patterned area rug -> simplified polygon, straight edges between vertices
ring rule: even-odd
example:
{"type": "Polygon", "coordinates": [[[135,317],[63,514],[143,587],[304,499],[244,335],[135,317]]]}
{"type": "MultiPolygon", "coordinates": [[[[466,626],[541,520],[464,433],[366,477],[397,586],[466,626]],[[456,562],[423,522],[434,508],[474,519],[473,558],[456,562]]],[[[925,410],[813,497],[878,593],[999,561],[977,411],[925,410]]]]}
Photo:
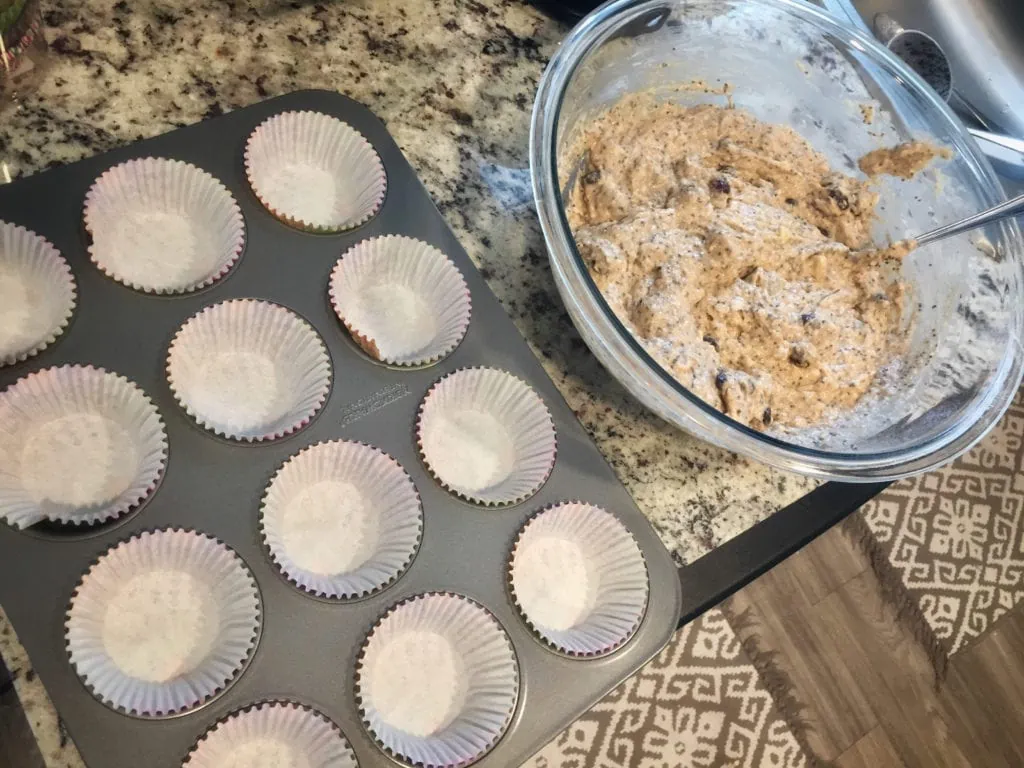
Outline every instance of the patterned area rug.
{"type": "Polygon", "coordinates": [[[902,619],[928,648],[939,679],[944,675],[950,657],[978,640],[1002,616],[1024,598],[1024,388],[1000,423],[979,445],[944,469],[897,483],[849,518],[845,527],[865,549],[888,597],[894,601],[902,619]]]}
{"type": "Polygon", "coordinates": [[[803,768],[810,764],[806,753],[783,718],[746,651],[721,610],[715,608],[679,631],[664,651],[553,740],[522,768],[803,768]]]}

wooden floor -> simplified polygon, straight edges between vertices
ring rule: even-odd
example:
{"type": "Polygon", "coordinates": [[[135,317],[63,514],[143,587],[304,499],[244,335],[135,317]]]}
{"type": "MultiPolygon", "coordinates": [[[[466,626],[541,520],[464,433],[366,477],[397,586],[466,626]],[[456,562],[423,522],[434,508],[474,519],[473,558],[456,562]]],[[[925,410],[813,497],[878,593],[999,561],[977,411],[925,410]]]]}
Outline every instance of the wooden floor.
{"type": "MultiPolygon", "coordinates": [[[[1024,610],[1016,610],[973,647],[953,658],[947,681],[936,691],[932,668],[923,650],[894,618],[865,559],[839,530],[833,530],[729,600],[733,614],[747,611],[748,622],[737,630],[744,636],[755,635],[761,649],[775,654],[775,664],[789,675],[809,727],[806,738],[819,758],[840,768],[941,768],[945,766],[970,766],[974,768],[1021,768],[1024,764],[1024,610]]],[[[5,768],[41,768],[41,762],[11,689],[0,674],[0,767],[5,768]]]]}
{"type": "Polygon", "coordinates": [[[1019,768],[1024,765],[1024,608],[1020,605],[977,644],[952,658],[947,680],[936,690],[932,666],[922,648],[897,621],[864,557],[839,529],[834,529],[730,599],[731,612],[748,611],[749,624],[739,630],[742,636],[756,635],[760,649],[775,653],[775,664],[789,675],[809,726],[807,741],[819,758],[840,768],[939,768],[946,766],[981,768],[1019,768]]]}

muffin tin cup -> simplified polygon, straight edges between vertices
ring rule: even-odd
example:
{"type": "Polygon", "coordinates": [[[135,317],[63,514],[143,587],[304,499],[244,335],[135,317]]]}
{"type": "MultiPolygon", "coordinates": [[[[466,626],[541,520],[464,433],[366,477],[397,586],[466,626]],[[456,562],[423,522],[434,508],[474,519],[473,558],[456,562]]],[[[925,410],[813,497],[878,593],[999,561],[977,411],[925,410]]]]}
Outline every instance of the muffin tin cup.
{"type": "Polygon", "coordinates": [[[466,500],[486,506],[508,505],[518,503],[535,494],[543,485],[554,467],[557,450],[554,424],[546,404],[527,383],[509,373],[497,369],[480,367],[461,369],[442,378],[429,390],[420,407],[416,430],[420,454],[429,471],[444,488],[466,500]]]}
{"type": "Polygon", "coordinates": [[[250,135],[245,148],[245,168],[251,189],[266,209],[277,218],[294,227],[312,232],[329,233],[345,231],[365,223],[380,210],[386,193],[387,179],[383,164],[375,149],[358,130],[337,118],[317,112],[301,111],[280,113],[264,121],[250,135]]]}
{"type": "Polygon", "coordinates": [[[155,489],[167,462],[168,445],[164,423],[152,401],[135,384],[116,374],[91,366],[69,365],[30,373],[0,394],[0,467],[0,518],[16,528],[23,528],[45,520],[77,524],[96,523],[120,517],[146,499],[155,489]]]}
{"type": "Polygon", "coordinates": [[[566,502],[546,508],[531,518],[521,530],[512,548],[508,566],[509,592],[524,621],[544,644],[561,653],[576,657],[600,656],[616,650],[634,636],[647,608],[649,581],[645,559],[633,535],[617,517],[600,507],[580,502],[566,502]]]}
{"type": "Polygon", "coordinates": [[[254,651],[261,627],[261,598],[251,572],[235,552],[210,536],[182,529],[165,529],[142,533],[111,548],[83,575],[71,599],[65,622],[65,639],[70,662],[82,681],[100,701],[123,713],[144,717],[166,716],[196,708],[224,689],[236,678],[254,651]]]}
{"type": "Polygon", "coordinates": [[[471,311],[470,295],[461,272],[441,251],[425,242],[402,236],[390,235],[362,241],[350,248],[338,262],[332,273],[329,292],[335,313],[358,344],[374,359],[390,364],[404,366],[429,364],[444,358],[458,346],[468,329],[471,311]]]}
{"type": "Polygon", "coordinates": [[[21,362],[37,354],[54,342],[64,331],[71,319],[76,301],[76,285],[70,268],[57,249],[44,238],[20,226],[0,221],[0,366],[21,362]]]}
{"type": "Polygon", "coordinates": [[[212,727],[199,739],[182,764],[182,768],[224,768],[228,766],[245,766],[249,768],[275,768],[287,766],[301,766],[305,768],[358,768],[356,757],[348,741],[337,725],[320,712],[308,706],[288,701],[262,701],[230,714],[212,727]]]}
{"type": "Polygon", "coordinates": [[[84,214],[85,227],[92,239],[89,251],[93,264],[109,277],[133,289],[149,293],[172,294],[192,291],[212,284],[227,274],[241,255],[245,240],[245,227],[240,208],[228,189],[210,174],[191,164],[162,158],[148,157],[127,161],[109,169],[96,180],[86,195],[84,214]]]}
{"type": "Polygon", "coordinates": [[[204,428],[229,439],[250,442],[268,441],[291,433],[307,425],[324,404],[331,386],[331,363],[324,343],[312,325],[281,305],[254,299],[237,299],[211,305],[198,312],[181,327],[170,344],[167,360],[167,377],[174,396],[181,407],[204,428]]]}
{"type": "Polygon", "coordinates": [[[377,622],[365,641],[356,664],[356,698],[364,725],[375,741],[389,756],[411,765],[426,768],[445,768],[468,765],[483,756],[500,738],[509,725],[519,694],[518,660],[506,632],[490,612],[471,599],[458,594],[435,592],[414,596],[395,605],[377,622]]]}
{"type": "Polygon", "coordinates": [[[360,598],[387,587],[405,572],[419,548],[423,524],[423,509],[414,483],[399,463],[382,451],[362,443],[337,440],[308,447],[285,462],[270,483],[263,500],[259,524],[264,544],[284,577],[304,591],[320,597],[339,599],[360,598]]]}

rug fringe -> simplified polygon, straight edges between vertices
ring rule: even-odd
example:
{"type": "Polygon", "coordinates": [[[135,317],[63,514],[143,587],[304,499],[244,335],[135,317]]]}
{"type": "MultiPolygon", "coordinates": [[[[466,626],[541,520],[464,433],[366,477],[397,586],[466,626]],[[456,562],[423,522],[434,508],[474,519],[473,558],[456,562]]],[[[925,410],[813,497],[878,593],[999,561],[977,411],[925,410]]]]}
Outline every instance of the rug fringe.
{"type": "Polygon", "coordinates": [[[864,553],[880,584],[883,597],[895,610],[896,618],[924,648],[934,671],[934,685],[938,690],[948,673],[949,655],[922,612],[919,605],[903,582],[901,573],[890,562],[885,548],[877,542],[861,511],[846,517],[841,526],[842,530],[864,553]]]}
{"type": "Polygon", "coordinates": [[[727,600],[719,606],[739,640],[745,653],[756,670],[762,683],[774,702],[780,716],[792,733],[807,758],[807,768],[826,768],[831,764],[821,759],[810,746],[807,735],[814,727],[803,715],[804,707],[795,692],[795,687],[789,675],[777,662],[778,653],[762,649],[759,638],[753,633],[744,635],[744,630],[753,628],[755,624],[749,609],[736,614],[727,600]]]}

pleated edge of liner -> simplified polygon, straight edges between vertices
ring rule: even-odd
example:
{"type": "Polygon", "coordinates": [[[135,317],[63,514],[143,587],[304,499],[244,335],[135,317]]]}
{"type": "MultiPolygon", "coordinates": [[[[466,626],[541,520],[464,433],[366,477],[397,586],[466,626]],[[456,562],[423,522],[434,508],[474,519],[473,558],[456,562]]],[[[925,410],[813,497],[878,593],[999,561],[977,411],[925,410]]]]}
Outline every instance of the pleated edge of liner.
{"type": "Polygon", "coordinates": [[[176,296],[201,290],[214,284],[229,274],[240,260],[248,239],[247,225],[242,211],[237,199],[220,179],[199,166],[180,160],[149,155],[144,157],[124,161],[108,168],[90,185],[84,200],[82,222],[89,239],[88,252],[90,262],[106,277],[121,285],[141,293],[152,295],[176,296]],[[93,232],[87,216],[90,204],[95,188],[99,182],[117,169],[136,160],[158,160],[190,168],[211,178],[231,198],[233,211],[237,217],[239,224],[240,237],[234,248],[230,259],[215,273],[197,282],[192,282],[180,287],[159,289],[146,286],[130,280],[99,262],[96,255],[93,232]]]}
{"type": "Polygon", "coordinates": [[[48,239],[32,230],[12,222],[6,222],[12,226],[36,237],[51,249],[61,263],[61,272],[70,285],[70,302],[66,312],[56,327],[46,336],[31,347],[25,350],[14,354],[0,355],[0,369],[18,364],[36,356],[57,341],[66,331],[78,306],[78,286],[69,263],[60,250],[48,239]]]}
{"type": "Polygon", "coordinates": [[[291,585],[303,593],[320,599],[338,603],[354,602],[380,593],[392,586],[406,573],[419,552],[422,543],[424,524],[424,508],[420,493],[408,471],[392,455],[373,445],[362,441],[333,438],[308,445],[289,457],[277,468],[267,484],[260,502],[257,526],[263,550],[273,565],[276,572],[291,585]],[[285,570],[277,557],[271,549],[267,537],[265,523],[265,514],[267,498],[271,487],[282,471],[291,463],[315,448],[334,443],[350,443],[372,449],[393,462],[401,470],[412,486],[420,513],[415,546],[396,574],[384,583],[372,589],[353,594],[332,595],[325,592],[310,589],[302,585],[285,570]]]}
{"type": "Polygon", "coordinates": [[[199,530],[193,527],[168,526],[147,528],[119,539],[90,560],[89,564],[78,579],[66,603],[63,626],[64,648],[68,663],[74,671],[77,679],[94,699],[113,711],[142,720],[160,720],[196,711],[223,693],[241,678],[255,655],[262,633],[264,621],[264,606],[262,593],[250,567],[236,550],[219,537],[199,530]],[[71,609],[84,581],[104,558],[117,548],[146,535],[167,532],[179,532],[192,534],[212,540],[218,545],[228,550],[241,565],[248,577],[256,603],[255,628],[249,643],[247,654],[229,678],[225,680],[209,694],[193,704],[165,712],[144,713],[122,707],[99,694],[93,685],[88,683],[71,657],[68,625],[71,617],[71,609]]]}
{"type": "Polygon", "coordinates": [[[175,332],[167,348],[166,362],[164,368],[166,381],[176,404],[197,425],[206,431],[231,442],[253,444],[275,441],[299,432],[311,423],[322,410],[332,390],[334,382],[334,364],[325,341],[317,329],[310,321],[287,306],[270,300],[248,297],[241,297],[224,300],[204,306],[186,319],[175,332]],[[286,311],[298,319],[312,330],[328,363],[328,369],[323,390],[314,408],[298,422],[288,428],[255,436],[240,436],[216,427],[196,414],[192,408],[185,404],[179,389],[175,384],[170,365],[171,356],[181,334],[188,325],[202,315],[227,304],[248,302],[266,304],[286,311]]]}
{"type": "Polygon", "coordinates": [[[507,630],[494,613],[479,601],[466,595],[448,590],[431,590],[409,596],[398,601],[386,609],[374,623],[360,645],[354,666],[353,696],[363,728],[371,738],[377,748],[393,760],[413,768],[459,768],[475,763],[492,751],[506,734],[518,707],[521,694],[521,681],[519,656],[507,630]],[[360,692],[366,652],[370,641],[383,622],[405,605],[421,599],[435,596],[450,597],[466,602],[482,610],[500,631],[513,660],[513,681],[514,697],[500,729],[491,742],[482,750],[471,758],[455,763],[431,763],[415,761],[384,744],[367,719],[364,698],[360,692]]]}
{"type": "Polygon", "coordinates": [[[258,699],[234,709],[214,721],[206,727],[186,753],[182,760],[182,768],[188,768],[193,757],[199,750],[201,746],[213,733],[219,727],[240,716],[264,707],[275,706],[286,706],[293,710],[300,710],[311,714],[326,723],[334,733],[341,737],[351,758],[353,765],[358,765],[358,760],[350,741],[345,733],[337,723],[322,711],[314,706],[305,703],[298,698],[292,698],[285,696],[258,699]]]}
{"type": "Polygon", "coordinates": [[[490,366],[467,366],[452,371],[442,376],[431,385],[422,399],[416,414],[415,425],[417,452],[422,463],[436,483],[449,493],[467,502],[481,507],[497,509],[512,507],[522,503],[539,493],[549,479],[557,462],[558,452],[558,433],[550,410],[544,400],[529,382],[507,370],[490,366]],[[546,473],[531,490],[511,500],[493,501],[484,500],[454,488],[440,478],[427,457],[422,438],[422,427],[424,406],[439,385],[448,378],[464,372],[473,370],[494,371],[514,378],[530,390],[544,409],[554,437],[554,444],[546,473]]]}
{"type": "Polygon", "coordinates": [[[403,235],[388,234],[367,238],[356,243],[347,249],[334,264],[328,282],[328,297],[336,317],[362,351],[373,359],[379,362],[404,368],[413,368],[433,365],[451,355],[463,341],[472,321],[472,296],[462,272],[450,257],[438,248],[423,240],[403,235]],[[466,320],[457,339],[438,354],[410,361],[400,361],[381,355],[376,340],[359,330],[347,318],[340,308],[334,289],[335,275],[340,272],[345,257],[357,247],[372,241],[404,237],[434,248],[445,257],[457,272],[462,283],[463,291],[468,303],[466,320]]]}
{"type": "Polygon", "coordinates": [[[346,121],[333,115],[313,110],[286,110],[274,114],[260,122],[248,135],[243,156],[247,182],[250,189],[261,205],[271,216],[298,231],[314,234],[331,235],[345,233],[364,225],[378,215],[386,198],[390,182],[382,159],[376,148],[363,133],[346,121]],[[270,121],[290,113],[299,114],[305,113],[325,116],[342,123],[356,133],[365,143],[375,156],[378,175],[382,182],[382,189],[371,210],[361,218],[337,226],[325,225],[318,225],[300,218],[294,218],[271,206],[259,192],[253,179],[250,146],[257,131],[270,121]]]}
{"type": "MultiPolygon", "coordinates": [[[[118,511],[101,517],[87,516],[76,518],[65,516],[43,516],[42,520],[63,525],[70,525],[76,528],[86,528],[118,520],[137,510],[149,500],[158,489],[166,472],[169,456],[169,445],[166,422],[155,402],[139,385],[127,377],[103,367],[90,364],[67,363],[28,372],[2,391],[0,391],[0,401],[15,386],[26,380],[43,374],[49,371],[64,368],[78,368],[95,371],[115,377],[134,387],[152,408],[156,414],[162,436],[160,449],[161,457],[160,468],[149,485],[136,498],[126,505],[116,505],[118,511]]],[[[17,531],[26,530],[36,523],[23,527],[8,520],[6,515],[0,514],[0,521],[17,531]]]]}
{"type": "Polygon", "coordinates": [[[578,499],[550,503],[532,513],[519,529],[506,562],[506,586],[509,598],[513,604],[519,617],[539,642],[550,650],[562,656],[574,659],[596,659],[613,654],[628,644],[634,637],[646,617],[650,601],[650,575],[645,554],[634,534],[618,515],[602,506],[578,499]],[[565,648],[546,637],[529,617],[519,601],[513,583],[513,567],[522,538],[529,526],[539,517],[552,510],[568,505],[578,505],[596,508],[612,516],[622,527],[636,546],[640,555],[645,577],[645,586],[643,604],[636,620],[626,635],[614,644],[594,651],[580,652],[565,648]]]}

